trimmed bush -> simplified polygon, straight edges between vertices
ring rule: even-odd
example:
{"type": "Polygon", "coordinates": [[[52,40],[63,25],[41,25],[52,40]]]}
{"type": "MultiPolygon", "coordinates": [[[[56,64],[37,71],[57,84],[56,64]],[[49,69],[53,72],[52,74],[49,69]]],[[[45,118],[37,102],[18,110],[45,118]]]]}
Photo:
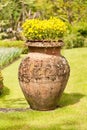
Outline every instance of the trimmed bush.
{"type": "Polygon", "coordinates": [[[78,22],[80,23],[76,23],[72,25],[68,24],[67,25],[67,32],[65,37],[64,35],[65,48],[72,48],[83,47],[87,47],[87,23],[85,22],[78,22]]]}
{"type": "Polygon", "coordinates": [[[16,47],[20,48],[24,47],[24,41],[15,41],[5,40],[1,40],[0,43],[0,47],[16,47]]]}
{"type": "Polygon", "coordinates": [[[87,37],[87,23],[83,22],[79,23],[78,26],[77,24],[75,28],[76,28],[77,33],[80,33],[78,34],[84,37],[87,37]]]}
{"type": "Polygon", "coordinates": [[[67,35],[65,38],[64,36],[65,48],[69,48],[67,49],[72,48],[84,47],[84,39],[85,41],[84,37],[80,36],[76,34],[71,34],[67,35]]]}
{"type": "Polygon", "coordinates": [[[87,47],[87,38],[85,38],[84,43],[84,47],[87,47]]]}
{"type": "Polygon", "coordinates": [[[24,54],[28,53],[28,48],[25,46],[24,41],[15,41],[5,40],[1,40],[0,43],[0,47],[10,47],[8,48],[13,47],[21,48],[22,52],[22,54],[24,54]]]}

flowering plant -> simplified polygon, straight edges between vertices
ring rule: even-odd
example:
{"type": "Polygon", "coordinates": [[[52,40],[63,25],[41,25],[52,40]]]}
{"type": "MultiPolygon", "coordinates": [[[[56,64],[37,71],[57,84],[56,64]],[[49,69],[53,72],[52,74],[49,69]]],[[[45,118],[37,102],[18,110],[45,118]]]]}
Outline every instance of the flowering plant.
{"type": "Polygon", "coordinates": [[[57,40],[62,37],[63,37],[63,36],[66,31],[66,25],[63,21],[59,19],[54,17],[55,18],[51,18],[47,20],[43,20],[35,19],[26,20],[23,24],[22,26],[23,30],[23,34],[27,40],[52,40],[50,41],[54,40],[57,40]]]}

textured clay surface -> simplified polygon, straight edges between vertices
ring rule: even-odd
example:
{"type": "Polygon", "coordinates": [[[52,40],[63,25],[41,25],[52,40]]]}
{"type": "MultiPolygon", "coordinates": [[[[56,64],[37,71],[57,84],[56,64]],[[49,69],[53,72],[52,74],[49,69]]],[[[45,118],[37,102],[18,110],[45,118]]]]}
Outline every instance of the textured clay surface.
{"type": "Polygon", "coordinates": [[[69,76],[69,72],[70,72],[69,66],[65,58],[61,56],[50,55],[41,53],[37,53],[33,52],[35,53],[29,53],[27,57],[23,59],[20,65],[19,70],[19,82],[23,92],[25,96],[25,97],[30,105],[30,106],[32,109],[41,110],[48,110],[56,108],[61,95],[65,87],[69,76]]]}

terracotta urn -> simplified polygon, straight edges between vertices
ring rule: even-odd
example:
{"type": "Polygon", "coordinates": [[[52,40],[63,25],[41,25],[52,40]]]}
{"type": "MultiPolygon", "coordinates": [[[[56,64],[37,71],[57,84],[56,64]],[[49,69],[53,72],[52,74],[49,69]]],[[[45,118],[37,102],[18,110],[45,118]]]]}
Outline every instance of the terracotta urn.
{"type": "Polygon", "coordinates": [[[62,56],[61,55],[61,49],[64,43],[60,40],[58,41],[38,41],[32,42],[34,41],[29,41],[28,40],[27,45],[29,48],[29,53],[22,61],[19,67],[19,72],[18,74],[19,78],[19,82],[22,90],[27,101],[30,105],[31,108],[37,110],[50,110],[55,109],[58,105],[59,100],[65,88],[69,77],[70,69],[70,68],[66,59],[62,56]]]}

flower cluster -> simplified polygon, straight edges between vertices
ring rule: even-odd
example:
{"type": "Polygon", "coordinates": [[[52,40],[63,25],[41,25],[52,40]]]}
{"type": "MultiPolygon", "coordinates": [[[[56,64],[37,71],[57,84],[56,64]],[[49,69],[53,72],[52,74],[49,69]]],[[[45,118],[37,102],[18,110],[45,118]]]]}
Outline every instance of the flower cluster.
{"type": "Polygon", "coordinates": [[[63,36],[66,31],[66,24],[62,21],[60,19],[53,17],[55,18],[51,18],[47,20],[42,20],[36,19],[26,20],[22,26],[23,30],[23,34],[27,40],[59,40],[57,39],[63,37],[63,36]]]}

